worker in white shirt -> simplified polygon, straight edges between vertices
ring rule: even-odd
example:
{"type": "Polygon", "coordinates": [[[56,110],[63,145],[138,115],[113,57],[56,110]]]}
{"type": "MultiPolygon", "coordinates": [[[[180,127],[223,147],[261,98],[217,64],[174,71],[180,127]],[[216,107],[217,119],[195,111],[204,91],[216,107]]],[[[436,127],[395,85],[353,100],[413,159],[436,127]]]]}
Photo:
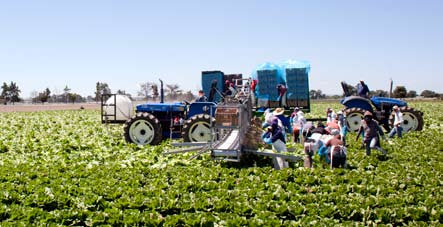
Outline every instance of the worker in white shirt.
{"type": "Polygon", "coordinates": [[[393,127],[390,133],[389,134],[389,138],[391,138],[397,134],[399,138],[401,138],[403,129],[402,127],[403,119],[403,115],[400,110],[398,106],[395,105],[393,108],[394,113],[394,120],[393,127]]]}

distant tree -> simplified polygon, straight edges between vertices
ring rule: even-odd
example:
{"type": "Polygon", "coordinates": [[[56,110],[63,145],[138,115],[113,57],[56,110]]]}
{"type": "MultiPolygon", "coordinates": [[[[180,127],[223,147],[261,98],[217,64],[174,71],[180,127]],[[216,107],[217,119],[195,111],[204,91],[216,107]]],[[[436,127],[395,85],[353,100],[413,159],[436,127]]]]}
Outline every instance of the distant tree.
{"type": "Polygon", "coordinates": [[[190,102],[194,100],[195,98],[194,94],[190,91],[188,91],[183,94],[183,98],[182,99],[190,102]]]}
{"type": "Polygon", "coordinates": [[[6,105],[8,101],[9,103],[10,97],[9,87],[6,82],[3,82],[2,88],[1,86],[2,91],[0,96],[4,103],[4,105],[6,105]]]}
{"type": "Polygon", "coordinates": [[[105,94],[111,94],[111,89],[110,89],[108,84],[107,83],[97,82],[96,85],[95,98],[96,102],[97,102],[101,100],[101,96],[105,94]]]}
{"type": "Polygon", "coordinates": [[[394,89],[393,94],[393,96],[396,98],[405,98],[407,94],[407,88],[406,90],[405,86],[398,86],[394,89]]]}
{"type": "Polygon", "coordinates": [[[78,95],[74,93],[68,93],[68,97],[67,95],[69,102],[75,103],[76,100],[78,95]]]}
{"type": "Polygon", "coordinates": [[[154,87],[158,86],[154,83],[152,82],[144,82],[139,84],[139,92],[138,90],[137,95],[146,98],[144,99],[148,99],[154,92],[153,87],[154,87]]]}
{"type": "Polygon", "coordinates": [[[323,92],[319,89],[317,90],[310,90],[309,95],[310,93],[310,98],[313,99],[322,99],[326,98],[326,95],[322,93],[323,92]]]}
{"type": "Polygon", "coordinates": [[[179,89],[179,85],[177,84],[166,84],[166,88],[167,96],[172,100],[176,100],[178,95],[180,95],[182,92],[183,91],[179,89]]]}
{"type": "Polygon", "coordinates": [[[150,95],[151,87],[151,82],[146,82],[144,83],[140,83],[139,86],[139,90],[137,92],[137,96],[140,96],[146,98],[147,100],[150,95]]]}
{"type": "Polygon", "coordinates": [[[48,102],[48,101],[50,97],[51,91],[50,92],[49,88],[47,88],[42,92],[40,92],[37,98],[37,100],[41,102],[42,104],[46,102],[48,102]]]}
{"type": "Polygon", "coordinates": [[[409,98],[413,98],[417,97],[417,92],[414,90],[409,90],[411,91],[408,91],[407,95],[405,96],[409,98]]]}
{"type": "Polygon", "coordinates": [[[330,95],[325,97],[328,99],[339,99],[343,96],[339,95],[330,95]]]}
{"type": "Polygon", "coordinates": [[[9,85],[5,82],[3,84],[1,88],[2,90],[0,97],[3,101],[5,105],[8,102],[12,102],[14,105],[16,101],[17,102],[21,101],[20,97],[19,96],[21,92],[19,88],[15,82],[11,81],[9,85]]]}
{"type": "Polygon", "coordinates": [[[384,97],[388,97],[389,95],[387,91],[381,90],[374,90],[376,91],[371,91],[369,92],[369,96],[373,96],[384,97]]]}
{"type": "Polygon", "coordinates": [[[438,94],[435,92],[431,90],[424,90],[421,92],[421,96],[425,97],[426,98],[438,97],[438,94]]]}
{"type": "Polygon", "coordinates": [[[17,85],[16,83],[11,81],[9,86],[9,90],[10,100],[14,105],[16,101],[17,102],[20,102],[21,100],[19,96],[21,92],[21,91],[17,85]]]}
{"type": "Polygon", "coordinates": [[[317,99],[318,97],[317,98],[317,94],[316,90],[310,90],[309,95],[310,95],[310,99],[317,99]]]}
{"type": "Polygon", "coordinates": [[[153,100],[155,102],[157,99],[159,95],[158,85],[154,83],[152,83],[151,88],[153,100]]]}
{"type": "Polygon", "coordinates": [[[63,94],[65,102],[68,103],[69,101],[69,96],[71,89],[66,85],[64,89],[63,88],[64,94],[63,94]]]}
{"type": "Polygon", "coordinates": [[[69,93],[71,90],[67,85],[66,85],[64,89],[63,90],[65,94],[69,93]]]}

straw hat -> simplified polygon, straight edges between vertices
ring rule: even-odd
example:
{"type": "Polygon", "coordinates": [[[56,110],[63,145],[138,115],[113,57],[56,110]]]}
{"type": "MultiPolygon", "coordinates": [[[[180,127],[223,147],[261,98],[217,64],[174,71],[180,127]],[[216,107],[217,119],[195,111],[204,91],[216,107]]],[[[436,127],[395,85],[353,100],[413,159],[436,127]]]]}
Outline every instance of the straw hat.
{"type": "Polygon", "coordinates": [[[284,109],[282,108],[276,108],[273,113],[274,116],[275,114],[275,116],[284,114],[284,109]]]}

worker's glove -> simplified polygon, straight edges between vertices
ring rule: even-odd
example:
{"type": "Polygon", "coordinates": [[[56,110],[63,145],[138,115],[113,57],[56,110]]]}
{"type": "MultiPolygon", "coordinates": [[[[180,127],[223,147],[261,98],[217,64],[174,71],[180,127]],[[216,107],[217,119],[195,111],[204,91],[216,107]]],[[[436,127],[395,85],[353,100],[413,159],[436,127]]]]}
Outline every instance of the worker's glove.
{"type": "Polygon", "coordinates": [[[270,138],[265,138],[264,141],[266,144],[272,144],[272,139],[270,138]]]}

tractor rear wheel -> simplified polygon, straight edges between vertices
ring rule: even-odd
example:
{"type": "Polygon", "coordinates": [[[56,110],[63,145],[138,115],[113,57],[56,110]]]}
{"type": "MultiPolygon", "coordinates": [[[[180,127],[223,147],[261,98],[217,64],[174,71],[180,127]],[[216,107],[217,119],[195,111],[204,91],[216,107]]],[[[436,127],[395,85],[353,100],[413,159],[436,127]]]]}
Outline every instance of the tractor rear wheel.
{"type": "Polygon", "coordinates": [[[186,121],[183,127],[182,134],[182,136],[185,142],[207,142],[211,140],[211,124],[214,125],[215,123],[215,119],[209,115],[207,114],[197,114],[199,115],[195,115],[186,121]]]}
{"type": "Polygon", "coordinates": [[[162,139],[162,129],[159,121],[156,117],[149,113],[143,112],[139,112],[125,123],[124,128],[124,137],[127,142],[134,143],[140,145],[156,145],[160,143],[162,139]]]}
{"type": "MultiPolygon", "coordinates": [[[[417,111],[412,108],[406,107],[402,107],[401,106],[400,111],[403,115],[403,123],[402,125],[404,132],[413,131],[421,131],[423,128],[424,123],[421,111],[417,111]]],[[[390,125],[393,126],[395,118],[394,111],[393,111],[390,116],[389,121],[390,125]]]]}
{"type": "Polygon", "coordinates": [[[365,110],[364,110],[360,108],[352,108],[344,110],[344,111],[346,115],[346,121],[348,128],[349,131],[353,132],[357,132],[360,127],[361,121],[363,118],[365,110]]]}

